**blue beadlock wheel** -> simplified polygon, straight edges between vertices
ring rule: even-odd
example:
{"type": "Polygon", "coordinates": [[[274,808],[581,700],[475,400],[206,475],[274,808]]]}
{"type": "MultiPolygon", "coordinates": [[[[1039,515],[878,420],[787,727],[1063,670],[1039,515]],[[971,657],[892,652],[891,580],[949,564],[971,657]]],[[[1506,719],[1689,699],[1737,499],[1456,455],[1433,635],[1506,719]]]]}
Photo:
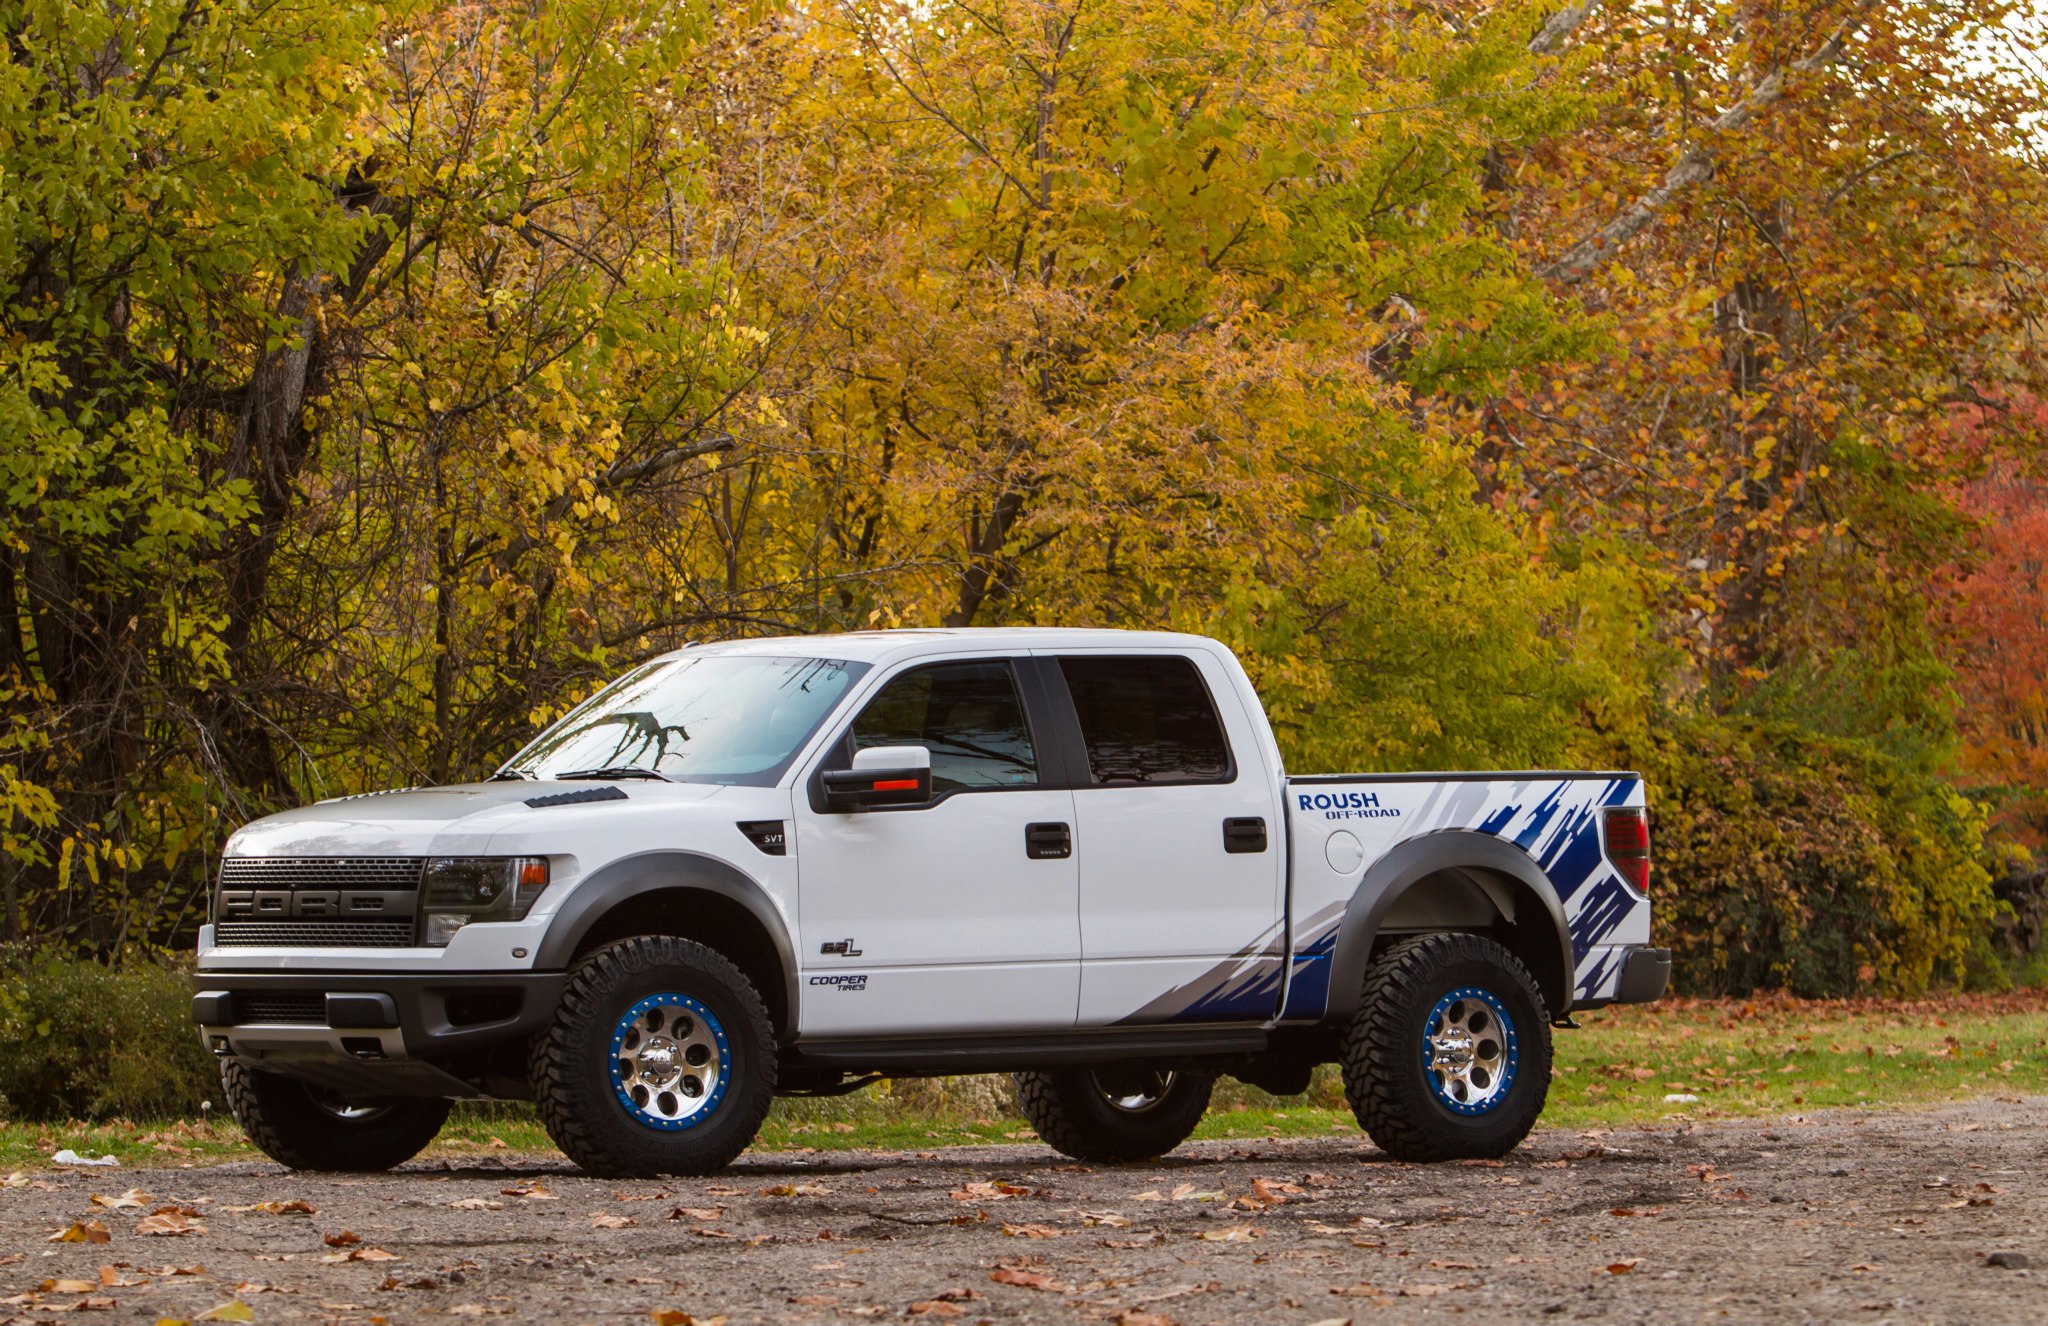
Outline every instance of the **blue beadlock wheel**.
{"type": "Polygon", "coordinates": [[[732,1059],[727,1033],[719,1020],[703,1002],[682,993],[659,993],[638,1000],[616,1021],[611,1040],[611,1080],[616,1096],[634,1122],[665,1132],[683,1131],[706,1121],[716,1112],[731,1078],[732,1059]]]}
{"type": "Polygon", "coordinates": [[[1424,1022],[1421,1049],[1423,1072],[1438,1103],[1461,1116],[1480,1116],[1499,1106],[1509,1095],[1519,1066],[1520,1048],[1515,1025],[1502,1000],[1488,989],[1466,985],[1448,992],[1435,1005],[1424,1022]]]}

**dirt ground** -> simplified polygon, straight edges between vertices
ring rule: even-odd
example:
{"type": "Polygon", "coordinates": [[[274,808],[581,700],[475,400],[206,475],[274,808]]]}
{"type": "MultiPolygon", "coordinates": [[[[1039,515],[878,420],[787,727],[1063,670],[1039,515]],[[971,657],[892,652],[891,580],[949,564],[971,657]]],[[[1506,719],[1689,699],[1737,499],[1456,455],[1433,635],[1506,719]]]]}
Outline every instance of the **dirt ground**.
{"type": "Polygon", "coordinates": [[[544,1322],[819,1322],[882,1317],[971,1322],[1269,1323],[1477,1320],[2043,1323],[2048,1309],[2048,1096],[1919,1110],[1591,1133],[1541,1129],[1508,1161],[1417,1168],[1388,1162],[1361,1139],[1199,1143],[1154,1164],[1127,1168],[1076,1167],[1035,1144],[921,1153],[828,1152],[748,1156],[719,1179],[624,1183],[583,1178],[558,1159],[503,1155],[364,1178],[290,1174],[270,1164],[28,1173],[0,1191],[0,1321],[75,1320],[68,1312],[104,1310],[105,1320],[414,1321],[449,1316],[544,1322]],[[97,1221],[108,1241],[49,1242],[52,1235],[97,1221]]]}

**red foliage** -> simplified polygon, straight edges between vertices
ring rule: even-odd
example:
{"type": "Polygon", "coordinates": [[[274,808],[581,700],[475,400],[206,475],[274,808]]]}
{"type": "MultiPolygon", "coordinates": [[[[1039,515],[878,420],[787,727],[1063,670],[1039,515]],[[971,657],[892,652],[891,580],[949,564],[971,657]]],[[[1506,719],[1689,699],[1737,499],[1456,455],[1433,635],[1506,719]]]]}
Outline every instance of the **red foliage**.
{"type": "MultiPolygon", "coordinates": [[[[2048,846],[2048,483],[2010,460],[1993,462],[1985,476],[1960,492],[1959,505],[1979,522],[1976,560],[1953,581],[1948,615],[1954,639],[1966,768],[1976,779],[2013,795],[2000,820],[2033,848],[2048,846]]],[[[2002,422],[2006,429],[2018,424],[2035,442],[2048,431],[2048,407],[2035,402],[2002,422]]]]}

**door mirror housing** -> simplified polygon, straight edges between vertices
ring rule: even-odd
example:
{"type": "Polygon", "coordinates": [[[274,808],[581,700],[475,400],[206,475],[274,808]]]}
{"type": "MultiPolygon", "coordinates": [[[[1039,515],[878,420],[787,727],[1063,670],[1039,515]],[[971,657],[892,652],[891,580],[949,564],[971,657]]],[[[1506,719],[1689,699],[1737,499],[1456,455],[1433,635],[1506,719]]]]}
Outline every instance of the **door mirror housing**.
{"type": "Polygon", "coordinates": [[[822,787],[827,804],[837,811],[859,811],[876,807],[924,805],[932,799],[931,752],[923,746],[876,746],[855,752],[850,769],[823,772],[822,787]]]}

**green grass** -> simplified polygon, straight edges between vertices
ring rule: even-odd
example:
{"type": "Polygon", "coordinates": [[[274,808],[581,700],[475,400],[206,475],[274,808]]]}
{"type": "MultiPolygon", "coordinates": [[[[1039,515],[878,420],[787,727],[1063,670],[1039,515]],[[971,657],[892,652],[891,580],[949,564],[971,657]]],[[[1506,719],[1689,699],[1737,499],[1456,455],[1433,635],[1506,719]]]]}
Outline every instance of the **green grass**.
{"type": "MultiPolygon", "coordinates": [[[[1556,1033],[1557,1071],[1543,1125],[1570,1128],[1643,1124],[1665,1120],[1796,1114],[1831,1108],[1881,1108],[2048,1091],[2048,991],[1912,1001],[1679,1001],[1586,1014],[1583,1029],[1556,1033]],[[1674,1093],[1700,1097],[1693,1104],[1666,1101],[1674,1093]]],[[[878,1148],[914,1151],[967,1144],[1012,1142],[1031,1138],[999,1078],[888,1082],[848,1098],[779,1101],[757,1144],[757,1150],[878,1148]]],[[[202,1164],[253,1155],[231,1119],[157,1124],[56,1125],[0,1122],[0,1172],[39,1167],[60,1147],[117,1157],[126,1165],[202,1164]]],[[[1306,1137],[1357,1133],[1334,1070],[1325,1068],[1304,1097],[1278,1098],[1232,1081],[1219,1082],[1214,1106],[1196,1134],[1202,1138],[1306,1137]]],[[[462,1106],[430,1153],[441,1157],[550,1150],[547,1136],[524,1106],[462,1106]]]]}

